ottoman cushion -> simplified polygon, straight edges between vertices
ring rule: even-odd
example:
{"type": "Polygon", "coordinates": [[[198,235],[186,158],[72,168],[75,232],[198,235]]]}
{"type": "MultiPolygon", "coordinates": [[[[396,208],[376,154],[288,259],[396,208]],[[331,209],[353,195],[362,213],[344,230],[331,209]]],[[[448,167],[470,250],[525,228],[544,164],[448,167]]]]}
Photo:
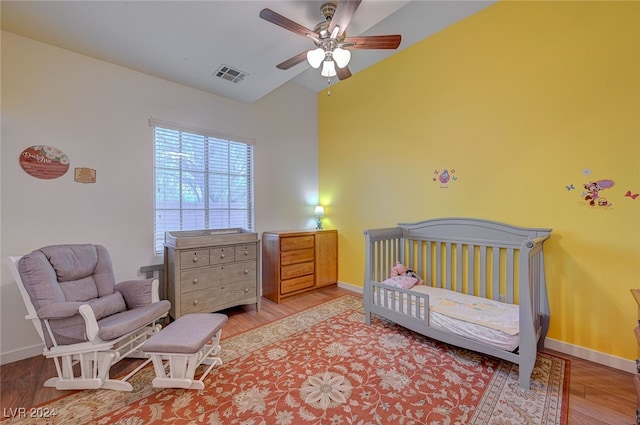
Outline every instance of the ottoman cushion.
{"type": "Polygon", "coordinates": [[[194,354],[199,350],[227,323],[228,319],[226,315],[218,313],[198,313],[184,315],[147,340],[141,349],[146,352],[184,354],[194,354]]]}

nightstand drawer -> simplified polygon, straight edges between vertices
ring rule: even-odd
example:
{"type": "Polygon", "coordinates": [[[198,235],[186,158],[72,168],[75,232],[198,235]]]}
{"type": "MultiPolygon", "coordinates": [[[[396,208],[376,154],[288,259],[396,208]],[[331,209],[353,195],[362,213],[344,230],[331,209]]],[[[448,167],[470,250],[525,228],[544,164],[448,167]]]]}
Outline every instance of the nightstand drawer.
{"type": "Polygon", "coordinates": [[[307,248],[313,249],[314,245],[314,236],[309,235],[307,236],[283,237],[281,240],[281,246],[280,244],[281,251],[286,251],[307,248]]]}
{"type": "Polygon", "coordinates": [[[314,287],[314,276],[312,275],[305,276],[284,280],[281,283],[281,293],[284,294],[307,288],[314,287]]]}
{"type": "Polygon", "coordinates": [[[300,263],[312,261],[314,260],[314,251],[311,247],[311,249],[301,249],[289,251],[285,251],[281,253],[281,266],[283,266],[300,263]]]}
{"type": "Polygon", "coordinates": [[[313,274],[314,270],[314,262],[306,262],[304,263],[294,264],[281,267],[281,279],[285,280],[293,278],[310,274],[313,274]]]}

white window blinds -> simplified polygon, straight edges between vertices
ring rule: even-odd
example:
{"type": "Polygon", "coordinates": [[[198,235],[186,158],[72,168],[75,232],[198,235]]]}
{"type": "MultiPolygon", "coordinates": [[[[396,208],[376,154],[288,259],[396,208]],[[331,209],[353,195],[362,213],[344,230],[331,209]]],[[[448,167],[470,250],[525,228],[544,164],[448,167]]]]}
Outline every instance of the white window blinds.
{"type": "Polygon", "coordinates": [[[154,247],[155,254],[163,253],[165,231],[232,228],[241,228],[253,231],[254,223],[253,200],[253,145],[212,136],[205,131],[170,128],[162,123],[151,121],[154,131],[154,154],[155,194],[154,247]]]}

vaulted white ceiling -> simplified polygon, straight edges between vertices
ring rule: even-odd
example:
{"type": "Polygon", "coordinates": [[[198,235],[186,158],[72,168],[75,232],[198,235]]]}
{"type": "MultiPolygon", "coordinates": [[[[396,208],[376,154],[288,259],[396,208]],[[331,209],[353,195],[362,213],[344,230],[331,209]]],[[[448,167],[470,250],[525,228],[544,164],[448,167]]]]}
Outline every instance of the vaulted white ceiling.
{"type": "MultiPolygon", "coordinates": [[[[317,92],[327,87],[327,80],[305,62],[284,71],[276,68],[277,64],[301,52],[315,47],[312,41],[259,18],[260,9],[268,8],[310,29],[323,19],[319,9],[326,1],[289,1],[281,0],[247,1],[239,0],[211,1],[1,1],[1,29],[26,37],[187,86],[246,103],[252,103],[290,80],[317,92]],[[215,76],[220,66],[229,66],[246,74],[245,78],[236,83],[215,76]]],[[[393,54],[490,5],[494,1],[467,1],[449,0],[437,1],[363,0],[347,29],[348,35],[402,34],[402,42],[398,50],[354,50],[349,67],[353,74],[393,54]]]]}

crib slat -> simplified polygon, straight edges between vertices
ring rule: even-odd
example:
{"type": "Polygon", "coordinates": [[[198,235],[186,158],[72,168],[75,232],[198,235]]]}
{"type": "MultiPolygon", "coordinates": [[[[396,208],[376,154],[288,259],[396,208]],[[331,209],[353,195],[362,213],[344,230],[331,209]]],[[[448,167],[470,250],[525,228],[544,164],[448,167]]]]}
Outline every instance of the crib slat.
{"type": "Polygon", "coordinates": [[[506,277],[507,275],[506,299],[505,301],[509,303],[514,303],[514,283],[516,280],[514,265],[514,255],[515,253],[513,248],[506,248],[506,277]]]}
{"type": "Polygon", "coordinates": [[[480,277],[479,295],[477,295],[474,287],[472,293],[486,299],[486,293],[487,261],[487,248],[485,244],[480,247],[480,272],[479,279],[480,277]]]}
{"type": "Polygon", "coordinates": [[[378,281],[380,281],[385,274],[387,267],[386,260],[388,259],[386,253],[386,245],[390,242],[384,241],[380,241],[377,246],[378,248],[378,256],[379,260],[378,269],[378,281]]]}
{"type": "Polygon", "coordinates": [[[468,253],[467,271],[468,277],[467,288],[474,288],[475,286],[475,245],[470,244],[468,247],[468,253]]]}
{"type": "Polygon", "coordinates": [[[456,249],[456,288],[462,289],[464,284],[463,281],[463,244],[457,242],[456,249]]]}
{"type": "Polygon", "coordinates": [[[383,271],[380,277],[383,281],[385,277],[388,276],[389,272],[389,264],[387,264],[390,257],[391,251],[390,253],[390,248],[392,241],[386,241],[383,245],[383,258],[388,261],[385,261],[385,262],[383,271]]]}
{"type": "Polygon", "coordinates": [[[446,264],[445,267],[445,275],[446,280],[445,287],[447,289],[451,289],[452,271],[452,261],[451,244],[452,243],[448,242],[445,245],[446,249],[445,254],[446,258],[445,259],[446,264]]]}
{"type": "Polygon", "coordinates": [[[425,274],[426,282],[424,282],[430,286],[433,286],[433,267],[432,262],[433,258],[432,243],[429,239],[425,241],[426,247],[426,253],[425,274]]]}
{"type": "Polygon", "coordinates": [[[442,243],[438,242],[435,243],[436,257],[436,264],[434,265],[436,272],[436,286],[440,288],[442,287],[442,266],[441,268],[442,260],[442,243]]]}
{"type": "Polygon", "coordinates": [[[492,286],[491,291],[492,295],[492,299],[497,300],[501,300],[500,293],[500,248],[494,245],[492,248],[492,286]]]}
{"type": "Polygon", "coordinates": [[[423,248],[424,242],[422,241],[418,241],[417,258],[414,271],[419,275],[422,276],[426,276],[423,273],[422,260],[423,262],[423,248]]]}

